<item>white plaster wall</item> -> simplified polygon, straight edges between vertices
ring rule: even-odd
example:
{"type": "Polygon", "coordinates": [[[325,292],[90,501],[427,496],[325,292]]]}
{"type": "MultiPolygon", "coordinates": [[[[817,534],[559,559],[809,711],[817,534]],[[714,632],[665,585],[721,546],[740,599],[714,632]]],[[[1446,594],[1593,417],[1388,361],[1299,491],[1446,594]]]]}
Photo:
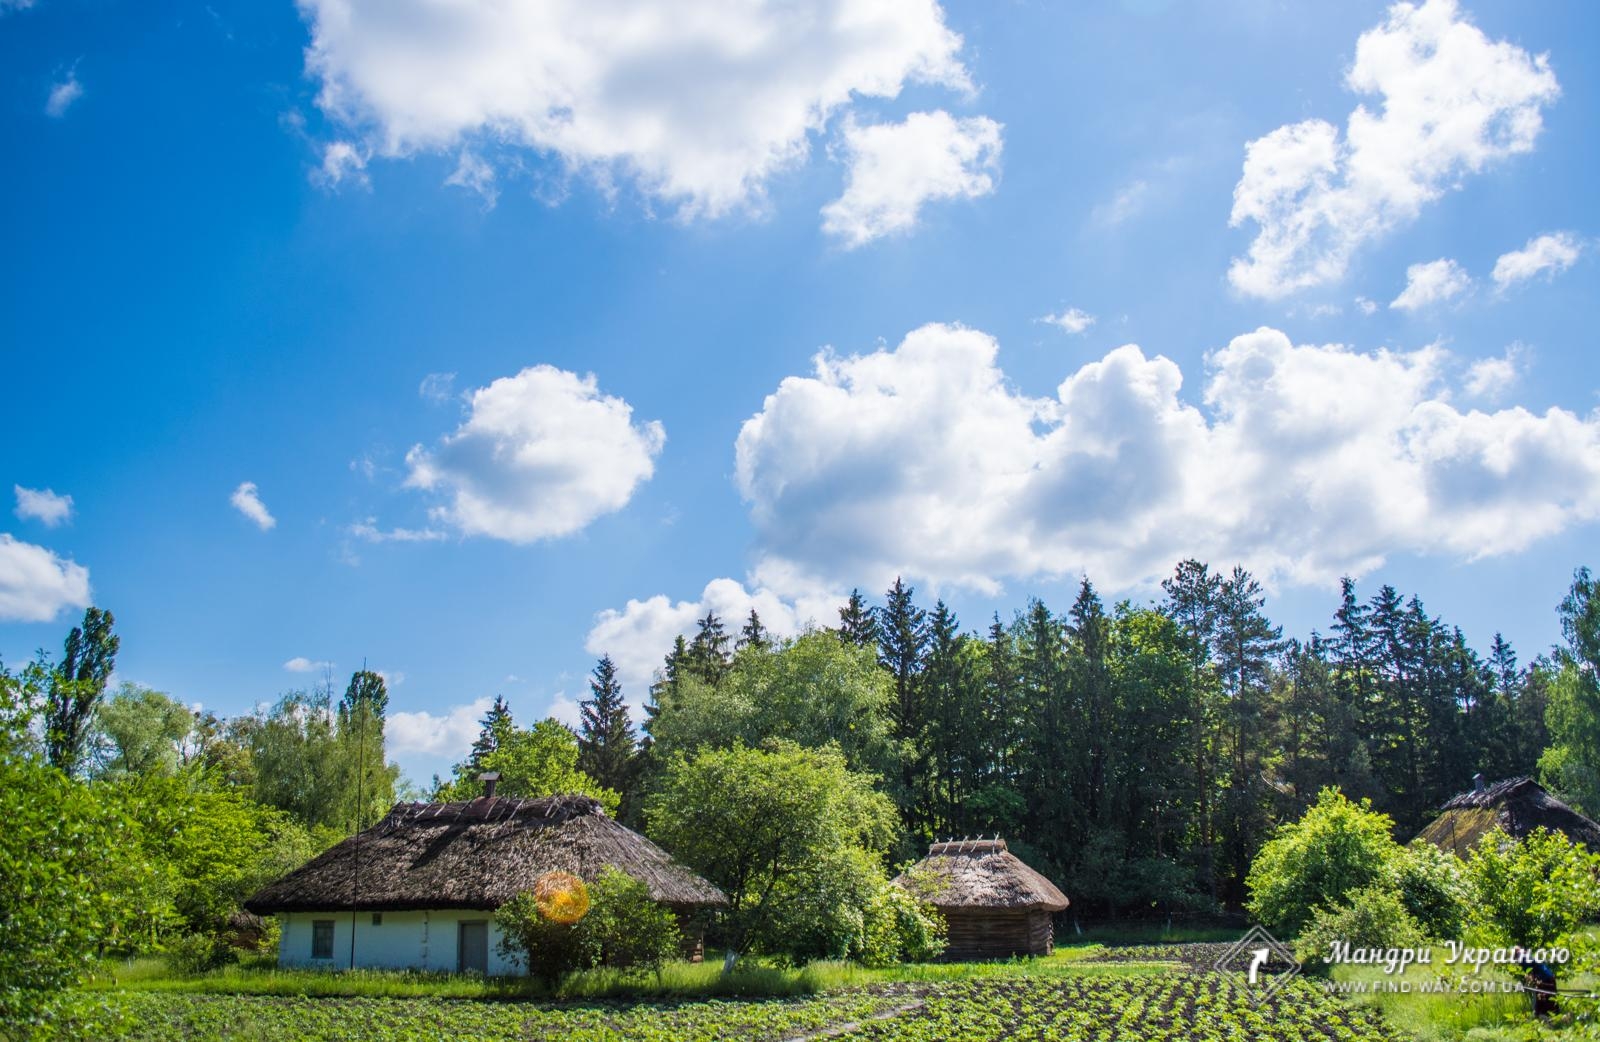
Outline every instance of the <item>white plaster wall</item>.
{"type": "MultiPolygon", "coordinates": [[[[372,912],[354,913],[356,968],[418,969],[439,972],[455,972],[457,968],[459,925],[463,920],[487,920],[489,924],[488,958],[490,975],[510,975],[523,973],[522,960],[502,958],[497,949],[502,933],[493,922],[491,912],[475,910],[446,910],[438,911],[392,911],[382,913],[382,924],[372,925],[372,912]]],[[[280,914],[279,965],[286,967],[319,967],[344,970],[351,966],[351,912],[323,913],[298,912],[280,914]],[[311,959],[314,920],[334,921],[333,959],[327,960],[311,959]]]]}

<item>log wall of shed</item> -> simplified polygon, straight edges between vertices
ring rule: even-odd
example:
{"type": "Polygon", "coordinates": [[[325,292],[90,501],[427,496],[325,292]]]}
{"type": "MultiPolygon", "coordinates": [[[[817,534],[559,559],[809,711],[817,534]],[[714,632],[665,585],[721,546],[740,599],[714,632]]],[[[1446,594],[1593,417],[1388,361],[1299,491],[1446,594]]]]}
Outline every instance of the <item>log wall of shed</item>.
{"type": "Polygon", "coordinates": [[[1037,910],[943,909],[948,928],[947,947],[943,957],[948,961],[971,961],[1007,958],[1016,955],[1047,955],[1053,951],[1053,926],[1051,914],[1037,910]]]}

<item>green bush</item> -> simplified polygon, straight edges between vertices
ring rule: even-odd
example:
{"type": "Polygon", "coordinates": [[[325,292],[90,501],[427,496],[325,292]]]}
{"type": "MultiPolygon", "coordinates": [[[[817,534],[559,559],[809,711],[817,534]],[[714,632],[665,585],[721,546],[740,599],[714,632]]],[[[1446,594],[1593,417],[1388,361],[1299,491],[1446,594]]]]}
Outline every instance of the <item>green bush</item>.
{"type": "Polygon", "coordinates": [[[1296,958],[1313,967],[1325,966],[1333,942],[1346,942],[1352,948],[1391,949],[1421,948],[1426,942],[1424,929],[1408,911],[1399,894],[1384,882],[1354,891],[1348,895],[1346,903],[1335,907],[1324,907],[1314,910],[1309,922],[1300,932],[1295,945],[1296,958]]]}
{"type": "Polygon", "coordinates": [[[163,961],[171,972],[181,975],[196,975],[214,970],[237,961],[237,953],[222,936],[210,933],[193,933],[169,942],[163,955],[163,961]]]}
{"type": "Polygon", "coordinates": [[[865,966],[877,968],[903,962],[927,962],[939,957],[946,945],[946,924],[942,916],[929,904],[907,889],[892,883],[884,883],[864,907],[862,932],[850,955],[865,966]]]}
{"type": "Polygon", "coordinates": [[[1341,907],[1352,892],[1378,882],[1401,850],[1391,837],[1393,822],[1388,816],[1372,811],[1369,799],[1356,805],[1335,789],[1326,787],[1300,821],[1280,826],[1274,838],[1265,843],[1250,868],[1246,883],[1250,893],[1247,908],[1257,919],[1272,929],[1293,933],[1309,922],[1316,909],[1341,907]]]}
{"type": "Polygon", "coordinates": [[[1392,859],[1385,874],[1387,882],[1397,894],[1405,909],[1428,936],[1435,939],[1457,939],[1461,937],[1467,911],[1469,888],[1462,863],[1457,857],[1423,840],[1415,840],[1392,859]]]}
{"type": "Polygon", "coordinates": [[[493,918],[503,934],[496,948],[504,957],[523,959],[530,975],[552,985],[564,975],[582,965],[583,947],[575,924],[551,921],[541,913],[534,892],[525,891],[500,907],[493,918]]]}
{"type": "Polygon", "coordinates": [[[682,939],[676,918],[672,912],[652,899],[645,884],[610,866],[589,887],[591,910],[577,925],[581,965],[657,970],[676,954],[682,939]]]}
{"type": "Polygon", "coordinates": [[[126,926],[136,915],[135,900],[150,871],[130,849],[130,825],[116,808],[101,801],[93,790],[35,759],[24,749],[28,735],[26,706],[18,707],[6,673],[0,665],[0,835],[0,1026],[33,1025],[61,1008],[62,992],[74,984],[91,966],[98,947],[116,947],[126,935],[126,926]]]}
{"type": "Polygon", "coordinates": [[[1501,946],[1550,947],[1577,930],[1582,923],[1600,914],[1600,855],[1588,854],[1582,845],[1574,845],[1564,834],[1538,829],[1519,843],[1497,829],[1483,836],[1469,857],[1465,871],[1472,887],[1471,922],[1501,946]]]}
{"type": "Polygon", "coordinates": [[[552,985],[570,971],[605,966],[616,968],[659,970],[662,963],[674,955],[682,939],[674,914],[651,899],[647,885],[610,866],[587,888],[588,911],[574,923],[554,922],[541,913],[535,893],[526,891],[500,907],[494,918],[503,935],[498,948],[504,956],[524,959],[530,974],[552,985]]]}

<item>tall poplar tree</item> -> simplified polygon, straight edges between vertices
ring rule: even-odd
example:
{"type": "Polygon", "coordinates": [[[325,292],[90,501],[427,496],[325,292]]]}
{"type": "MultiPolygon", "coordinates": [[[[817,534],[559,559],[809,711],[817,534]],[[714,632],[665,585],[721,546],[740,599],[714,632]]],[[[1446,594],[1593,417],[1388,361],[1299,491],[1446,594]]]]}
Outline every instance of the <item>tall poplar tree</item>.
{"type": "Polygon", "coordinates": [[[114,669],[121,639],[113,632],[114,618],[111,612],[89,606],[80,625],[72,628],[64,643],[62,662],[55,668],[49,683],[44,725],[47,762],[70,775],[77,771],[83,759],[86,741],[95,710],[103,698],[106,685],[114,669]]]}

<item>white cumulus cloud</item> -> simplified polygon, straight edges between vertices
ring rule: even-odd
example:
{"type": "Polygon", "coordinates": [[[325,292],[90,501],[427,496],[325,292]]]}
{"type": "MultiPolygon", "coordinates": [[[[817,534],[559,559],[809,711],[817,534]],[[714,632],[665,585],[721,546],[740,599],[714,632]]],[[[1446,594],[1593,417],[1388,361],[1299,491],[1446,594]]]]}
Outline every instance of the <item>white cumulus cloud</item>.
{"type": "Polygon", "coordinates": [[[795,588],[880,588],[895,576],[993,591],[1008,579],[1089,574],[1113,590],[1148,586],[1183,556],[1245,564],[1272,581],[1317,582],[1370,570],[1392,553],[1412,552],[1466,558],[1512,552],[1572,525],[1600,518],[1600,417],[1561,410],[1461,411],[1450,403],[1442,348],[1362,353],[1339,345],[1297,345],[1270,327],[1240,336],[1210,355],[1199,407],[1180,398],[1183,377],[1176,363],[1128,344],[1066,376],[1053,396],[1034,398],[1016,391],[995,363],[997,343],[980,331],[935,323],[911,332],[898,347],[850,357],[819,354],[813,375],[787,378],[742,428],[736,446],[736,478],[757,531],[758,574],[779,594],[795,588]]]}
{"type": "Polygon", "coordinates": [[[1535,57],[1507,41],[1493,41],[1462,15],[1455,0],[1428,0],[1421,4],[1393,4],[1384,23],[1360,35],[1345,83],[1352,92],[1379,98],[1376,112],[1361,103],[1349,116],[1343,136],[1333,124],[1317,118],[1285,126],[1247,144],[1243,173],[1235,189],[1231,225],[1255,224],[1258,232],[1245,257],[1236,258],[1228,271],[1231,283],[1243,293],[1268,298],[1339,279],[1362,244],[1414,219],[1422,209],[1471,174],[1515,154],[1531,151],[1542,126],[1542,108],[1555,100],[1560,90],[1545,55],[1535,57]]]}
{"type": "Polygon", "coordinates": [[[321,672],[332,669],[333,663],[329,661],[317,660],[312,660],[302,656],[297,656],[286,661],[283,665],[283,669],[290,672],[301,673],[321,672]]]}
{"type": "Polygon", "coordinates": [[[318,105],[381,156],[403,156],[421,152],[458,153],[478,140],[554,156],[569,170],[591,174],[603,185],[628,176],[646,193],[675,205],[684,216],[717,215],[759,203],[768,177],[806,159],[812,135],[857,97],[894,98],[909,81],[969,90],[969,78],[958,56],[962,44],[934,0],[829,0],[808,4],[753,0],[668,0],[647,4],[610,0],[546,0],[534,4],[491,0],[298,0],[311,31],[306,70],[320,85],[318,105]]]}
{"type": "Polygon", "coordinates": [[[85,608],[91,603],[89,573],[86,568],[43,547],[21,541],[6,533],[0,533],[0,620],[23,622],[49,622],[66,608],[85,608]]]}
{"type": "Polygon", "coordinates": [[[407,455],[408,486],[446,496],[447,502],[431,511],[434,519],[470,535],[483,535],[516,543],[527,543],[574,533],[600,516],[623,508],[639,484],[650,477],[666,436],[660,422],[634,423],[628,402],[600,393],[596,379],[540,364],[471,392],[467,419],[432,450],[415,445],[407,455]]]}
{"type": "Polygon", "coordinates": [[[834,625],[844,596],[832,595],[813,588],[795,596],[792,583],[782,596],[756,578],[748,585],[732,578],[713,579],[695,599],[674,601],[664,595],[629,600],[622,609],[607,609],[597,614],[584,646],[592,656],[611,655],[630,704],[643,704],[654,675],[678,635],[693,637],[697,621],[711,611],[721,618],[729,635],[735,637],[753,608],[765,626],[780,638],[797,634],[809,624],[834,625]]]}
{"type": "Polygon", "coordinates": [[[824,231],[841,239],[847,248],[856,248],[880,237],[913,229],[924,205],[931,201],[980,197],[994,191],[1002,144],[1000,124],[983,116],[959,120],[943,111],[913,113],[900,123],[861,125],[848,118],[844,127],[842,149],[850,168],[844,193],[822,209],[824,231]]]}
{"type": "Polygon", "coordinates": [[[1080,334],[1088,330],[1096,321],[1096,317],[1078,308],[1068,308],[1056,314],[1044,316],[1038,320],[1053,325],[1070,334],[1080,334]]]}
{"type": "Polygon", "coordinates": [[[427,711],[391,711],[386,717],[384,730],[387,749],[392,754],[415,753],[436,756],[464,756],[469,751],[481,728],[481,720],[491,707],[493,699],[482,697],[471,702],[455,705],[438,714],[427,711]]]}
{"type": "Polygon", "coordinates": [[[55,527],[71,519],[74,502],[71,495],[58,495],[51,489],[35,490],[14,484],[14,492],[16,499],[15,516],[24,520],[36,520],[48,527],[55,527]]]}
{"type": "Polygon", "coordinates": [[[1498,400],[1518,382],[1526,366],[1526,349],[1520,344],[1511,344],[1501,356],[1481,359],[1472,363],[1468,368],[1464,383],[1464,388],[1470,396],[1490,400],[1498,400]]]}
{"type": "Polygon", "coordinates": [[[1393,309],[1414,311],[1455,298],[1470,289],[1473,280],[1453,259],[1440,259],[1431,262],[1412,264],[1407,268],[1407,282],[1404,290],[1388,305],[1393,309]]]}
{"type": "Polygon", "coordinates": [[[1569,232],[1540,235],[1531,239],[1523,249],[1509,252],[1498,257],[1491,275],[1498,288],[1502,289],[1545,273],[1554,276],[1573,266],[1580,257],[1581,243],[1569,232]]]}
{"type": "Polygon", "coordinates": [[[249,480],[238,485],[230,497],[230,503],[234,508],[264,531],[272,529],[276,524],[276,520],[261,500],[257,485],[249,480]]]}

